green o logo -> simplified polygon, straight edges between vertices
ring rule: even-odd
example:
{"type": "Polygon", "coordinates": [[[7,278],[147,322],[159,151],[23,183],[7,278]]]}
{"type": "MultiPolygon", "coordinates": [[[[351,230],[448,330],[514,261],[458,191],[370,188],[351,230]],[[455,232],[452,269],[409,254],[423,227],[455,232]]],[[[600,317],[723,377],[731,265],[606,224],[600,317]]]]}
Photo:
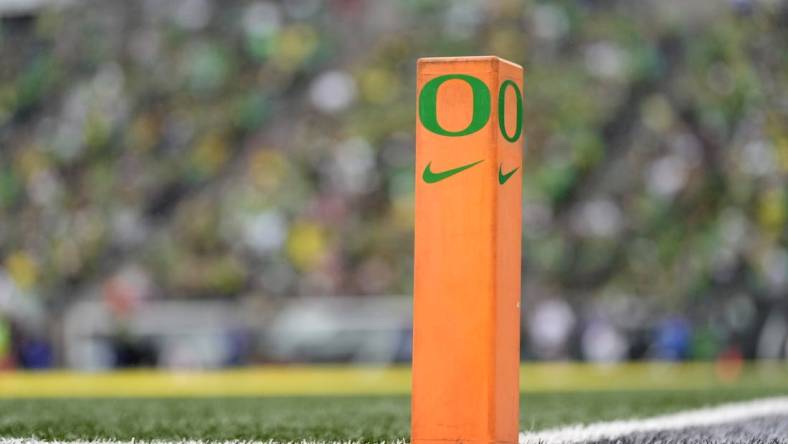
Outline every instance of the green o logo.
{"type": "Polygon", "coordinates": [[[469,135],[483,128],[489,119],[490,111],[490,93],[486,85],[479,79],[470,75],[458,74],[452,74],[436,77],[425,84],[419,96],[419,117],[424,127],[436,134],[453,137],[469,135]],[[439,87],[445,82],[454,79],[462,80],[470,85],[473,95],[472,120],[465,129],[458,131],[449,131],[440,126],[437,117],[437,95],[439,87]]]}
{"type": "Polygon", "coordinates": [[[498,116],[499,126],[501,133],[506,140],[510,142],[514,142],[518,140],[521,134],[523,125],[522,118],[523,106],[521,93],[517,85],[511,80],[506,80],[500,86],[498,98],[498,116]],[[505,96],[507,87],[513,87],[516,99],[516,128],[513,136],[509,136],[507,133],[504,116],[505,114],[505,96]]]}
{"type": "MultiPolygon", "coordinates": [[[[458,74],[450,74],[436,77],[425,84],[419,96],[419,118],[425,128],[434,133],[445,136],[454,137],[469,135],[478,131],[484,127],[489,119],[490,113],[490,92],[486,85],[479,79],[470,75],[458,74]],[[439,124],[437,117],[437,95],[439,87],[446,81],[454,79],[463,80],[471,86],[473,98],[472,120],[465,129],[458,131],[448,131],[439,124]]],[[[499,88],[498,101],[498,121],[500,130],[504,138],[510,142],[516,142],[521,136],[523,125],[522,117],[523,109],[523,99],[520,89],[513,80],[505,80],[499,88]],[[516,126],[513,136],[508,135],[505,125],[505,100],[506,90],[510,87],[514,89],[516,100],[516,126]]]]}

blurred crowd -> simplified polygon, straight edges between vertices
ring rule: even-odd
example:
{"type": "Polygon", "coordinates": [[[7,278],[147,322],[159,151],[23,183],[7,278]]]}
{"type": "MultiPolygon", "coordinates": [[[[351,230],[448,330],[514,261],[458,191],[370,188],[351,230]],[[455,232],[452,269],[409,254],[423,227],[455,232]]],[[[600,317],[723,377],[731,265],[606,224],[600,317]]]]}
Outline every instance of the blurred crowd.
{"type": "Polygon", "coordinates": [[[411,293],[412,271],[414,82],[417,57],[492,54],[518,62],[526,68],[523,272],[525,357],[536,359],[713,359],[723,356],[782,358],[788,350],[788,3],[781,0],[681,1],[446,1],[432,0],[86,1],[0,3],[0,367],[45,367],[61,364],[61,316],[74,302],[100,299],[118,321],[153,300],[229,300],[254,313],[272,312],[295,296],[352,295],[360,298],[411,293]]]}

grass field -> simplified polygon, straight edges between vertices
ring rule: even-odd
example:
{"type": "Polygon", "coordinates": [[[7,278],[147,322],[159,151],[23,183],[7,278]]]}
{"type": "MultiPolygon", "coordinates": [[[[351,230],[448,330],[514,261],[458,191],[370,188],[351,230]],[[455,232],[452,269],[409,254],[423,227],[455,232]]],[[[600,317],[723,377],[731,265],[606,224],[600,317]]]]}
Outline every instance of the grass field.
{"type": "MultiPolygon", "coordinates": [[[[163,372],[150,370],[100,373],[49,372],[27,373],[0,373],[0,438],[35,438],[49,440],[97,439],[122,440],[208,440],[345,441],[377,442],[409,439],[409,368],[319,366],[315,367],[267,367],[207,372],[163,372]]],[[[713,363],[672,364],[650,363],[603,366],[561,363],[527,364],[522,367],[521,430],[532,431],[572,424],[644,417],[722,403],[788,394],[788,367],[782,362],[741,365],[733,369],[721,369],[713,363]]]]}
{"type": "MultiPolygon", "coordinates": [[[[360,396],[235,398],[95,399],[0,399],[0,437],[32,437],[51,440],[86,439],[102,438],[123,440],[140,439],[174,440],[181,439],[224,440],[353,440],[375,442],[408,439],[409,417],[409,398],[405,396],[360,396]]],[[[773,389],[732,389],[660,391],[529,393],[522,395],[521,429],[532,430],[573,423],[639,417],[730,401],[777,395],[773,389]]]]}

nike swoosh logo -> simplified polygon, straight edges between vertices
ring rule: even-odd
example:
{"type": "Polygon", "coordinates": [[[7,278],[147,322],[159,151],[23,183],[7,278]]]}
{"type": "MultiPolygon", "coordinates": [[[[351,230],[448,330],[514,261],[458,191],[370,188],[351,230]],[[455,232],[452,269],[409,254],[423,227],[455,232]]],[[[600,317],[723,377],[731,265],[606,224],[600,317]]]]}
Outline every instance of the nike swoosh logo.
{"type": "Polygon", "coordinates": [[[431,171],[431,162],[427,164],[424,170],[422,175],[423,179],[426,183],[434,183],[442,180],[468,169],[482,162],[483,159],[478,161],[467,164],[459,167],[436,173],[431,171]]]}
{"type": "Polygon", "coordinates": [[[520,167],[515,168],[509,172],[505,174],[503,174],[501,169],[502,165],[503,164],[499,165],[498,178],[499,184],[504,184],[519,168],[520,167]]]}

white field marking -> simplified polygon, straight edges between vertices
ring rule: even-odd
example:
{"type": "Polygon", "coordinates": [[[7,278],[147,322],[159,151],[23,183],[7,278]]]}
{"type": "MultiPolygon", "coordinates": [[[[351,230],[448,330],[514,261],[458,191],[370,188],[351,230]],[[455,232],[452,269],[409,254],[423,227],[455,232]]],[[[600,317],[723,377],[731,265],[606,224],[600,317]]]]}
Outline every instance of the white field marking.
{"type": "MultiPolygon", "coordinates": [[[[519,444],[575,444],[593,440],[612,439],[639,432],[670,430],[699,426],[710,426],[776,415],[788,415],[788,397],[774,397],[749,401],[723,404],[717,406],[685,411],[641,419],[625,420],[568,426],[536,432],[520,433],[519,444]]],[[[166,440],[114,440],[110,439],[88,440],[42,440],[34,438],[0,438],[0,444],[362,444],[357,441],[279,441],[269,440],[263,441],[241,440],[213,441],[189,440],[170,441],[166,440]]],[[[410,444],[402,439],[378,444],[410,444]]]]}
{"type": "Polygon", "coordinates": [[[536,432],[525,432],[520,434],[519,444],[572,444],[604,439],[614,439],[639,432],[645,432],[680,429],[699,426],[711,426],[763,417],[788,414],[788,397],[775,397],[749,401],[724,404],[717,406],[684,411],[642,419],[625,420],[568,426],[536,432]]]}

